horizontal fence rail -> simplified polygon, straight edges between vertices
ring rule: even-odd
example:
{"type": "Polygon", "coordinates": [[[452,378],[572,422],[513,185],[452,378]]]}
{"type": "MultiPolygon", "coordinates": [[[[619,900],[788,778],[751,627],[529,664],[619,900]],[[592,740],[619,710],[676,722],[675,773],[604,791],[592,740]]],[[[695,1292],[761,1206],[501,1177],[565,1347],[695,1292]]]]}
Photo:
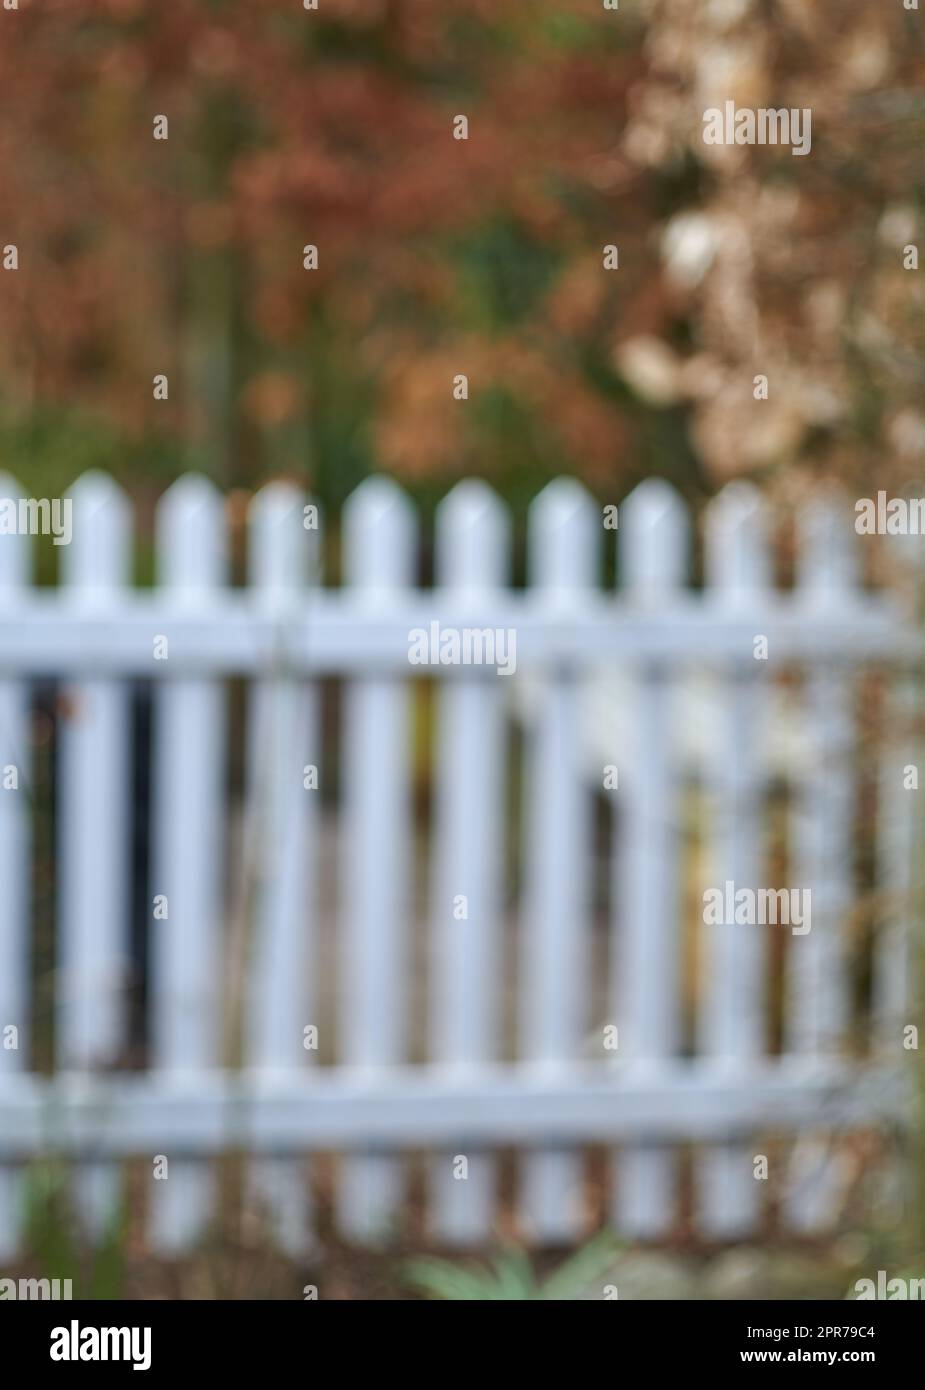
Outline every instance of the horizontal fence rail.
{"type": "MultiPolygon", "coordinates": [[[[262,611],[247,598],[218,594],[205,611],[190,610],[157,594],[118,596],[107,613],[83,615],[77,630],[54,598],[23,599],[15,613],[3,616],[2,670],[7,674],[54,675],[65,669],[111,675],[168,676],[152,659],[153,637],[169,629],[171,659],[192,673],[256,676],[276,666],[303,675],[359,674],[373,670],[412,676],[429,674],[426,666],[408,666],[408,633],[436,622],[444,629],[490,626],[517,630],[517,659],[525,664],[565,663],[584,666],[606,659],[692,661],[707,655],[734,660],[749,656],[756,631],[767,636],[769,665],[823,658],[850,664],[867,659],[921,660],[922,637],[908,631],[890,600],[854,595],[831,613],[795,598],[767,599],[748,617],[711,608],[708,601],[677,595],[666,610],[617,606],[615,602],[591,596],[581,612],[564,619],[548,601],[526,594],[506,594],[487,612],[479,602],[442,594],[397,596],[386,612],[347,593],[309,594],[300,613],[282,618],[262,611]]],[[[465,666],[440,666],[441,678],[467,675],[465,666]]]]}
{"type": "MultiPolygon", "coordinates": [[[[732,483],[705,509],[702,588],[689,588],[692,525],[684,502],[663,481],[645,481],[619,506],[615,587],[600,584],[607,529],[600,508],[574,480],[553,481],[530,508],[525,588],[511,588],[509,516],[486,484],[466,479],[437,508],[434,585],[417,587],[419,528],[411,502],[389,479],[369,478],[349,499],[341,522],[341,587],[322,584],[323,529],[299,488],[272,482],[250,504],[246,584],[230,585],[232,537],[222,496],[203,477],[182,477],[158,504],[154,586],[132,586],[132,508],[111,478],[90,472],[73,486],[73,533],[54,589],[32,585],[33,538],[0,533],[0,1256],[19,1249],[30,1163],[53,1154],[73,1168],[73,1211],[90,1235],[102,1234],[124,1196],[127,1162],[149,1173],[148,1240],[168,1255],[192,1247],[214,1220],[218,1158],[245,1155],[247,1200],[267,1215],[274,1240],[291,1255],[310,1249],[321,1193],[301,1157],[334,1153],[334,1224],[353,1241],[376,1241],[406,1221],[408,1161],[424,1158],[427,1230],[436,1241],[475,1246],[497,1231],[504,1150],[517,1152],[515,1228],[533,1242],[568,1242],[603,1220],[628,1237],[659,1238],[677,1229],[686,1167],[694,1230],[717,1240],[751,1233],[769,1216],[758,1160],[773,1150],[774,1196],[786,1227],[805,1232],[832,1224],[844,1199],[837,1136],[860,1130],[903,1131],[911,1109],[909,963],[916,679],[923,641],[895,595],[862,589],[852,509],[834,492],[809,499],[797,524],[794,584],[775,586],[769,512],[757,490],[732,483]],[[728,892],[810,894],[811,924],[718,919],[705,906],[728,892]],[[34,736],[35,700],[54,681],[54,771],[34,736]],[[857,690],[869,676],[881,716],[871,750],[857,725],[857,690]],[[871,881],[857,881],[857,836],[870,828],[871,881]],[[796,754],[779,727],[783,693],[802,735],[796,754]],[[588,1150],[605,1161],[605,1194],[589,1195],[588,1150]],[[710,710],[694,766],[682,736],[710,710]],[[706,671],[715,693],[705,706],[688,682],[706,671]],[[865,897],[873,904],[869,937],[855,925],[865,897]],[[426,720],[417,682],[433,687],[426,720]],[[54,898],[34,889],[50,873],[54,898]]],[[[0,496],[22,495],[6,476],[0,496]]]]}
{"type": "Polygon", "coordinates": [[[873,1068],[861,1075],[847,1066],[789,1063],[759,1065],[736,1072],[700,1060],[654,1067],[625,1067],[619,1077],[596,1069],[484,1065],[469,1078],[442,1066],[393,1068],[385,1081],[346,1067],[316,1069],[319,1075],[282,1082],[271,1076],[215,1073],[193,1086],[132,1079],[106,1082],[63,1076],[55,1082],[27,1078],[4,1089],[5,1124],[0,1157],[20,1160],[47,1144],[62,1153],[86,1158],[146,1152],[170,1134],[170,1149],[182,1155],[202,1155],[237,1146],[257,1151],[398,1148],[443,1144],[454,1137],[491,1148],[520,1142],[573,1144],[615,1140],[672,1141],[752,1134],[763,1127],[816,1125],[839,1132],[893,1121],[908,1095],[895,1070],[873,1068]]]}

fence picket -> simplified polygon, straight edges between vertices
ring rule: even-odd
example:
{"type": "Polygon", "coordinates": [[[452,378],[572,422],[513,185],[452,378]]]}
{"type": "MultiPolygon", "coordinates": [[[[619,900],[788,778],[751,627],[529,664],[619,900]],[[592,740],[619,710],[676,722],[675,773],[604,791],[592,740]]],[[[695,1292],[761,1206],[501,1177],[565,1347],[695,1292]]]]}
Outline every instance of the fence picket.
{"type": "MultiPolygon", "coordinates": [[[[613,760],[624,768],[619,784],[612,901],[617,935],[613,993],[620,1052],[637,1071],[676,1055],[680,1031],[678,973],[680,905],[678,807],[672,739],[676,729],[674,673],[651,661],[637,669],[633,748],[613,760]]],[[[681,500],[667,482],[649,479],[638,486],[621,507],[619,560],[627,602],[655,611],[675,594],[685,578],[689,523],[681,500]]],[[[620,1153],[613,1210],[616,1227],[630,1236],[650,1237],[669,1229],[674,1218],[676,1157],[669,1148],[644,1142],[620,1153]]]]}
{"type": "Polygon", "coordinates": [[[872,1043],[886,1058],[903,1057],[903,1028],[910,1020],[910,975],[916,967],[910,951],[910,927],[913,909],[911,897],[915,842],[914,806],[919,790],[907,782],[907,768],[914,768],[918,777],[915,728],[919,699],[918,680],[903,669],[886,695],[882,762],[878,791],[877,843],[877,892],[879,901],[872,984],[872,1043]]]}
{"type": "MultiPolygon", "coordinates": [[[[302,1066],[312,1053],[304,1047],[304,1029],[313,1022],[313,977],[317,896],[313,891],[316,848],[315,790],[304,786],[304,767],[318,764],[318,693],[286,671],[282,653],[275,668],[250,690],[247,732],[247,796],[244,891],[253,908],[249,1005],[246,1061],[266,1083],[302,1066]]],[[[255,495],[250,510],[250,584],[254,602],[283,627],[300,613],[309,596],[305,581],[317,571],[316,537],[303,526],[304,497],[296,487],[272,482],[255,495]]],[[[310,1244],[309,1201],[301,1161],[272,1155],[255,1160],[250,1169],[251,1187],[259,1203],[269,1211],[277,1244],[293,1256],[303,1255],[310,1244]]]]}
{"type": "MultiPolygon", "coordinates": [[[[504,779],[504,679],[494,669],[475,666],[442,686],[439,705],[436,774],[437,800],[433,880],[432,1052],[436,1061],[457,1072],[477,1067],[494,1057],[498,1035],[498,976],[501,957],[501,886],[504,779]]],[[[493,593],[506,583],[508,535],[507,518],[500,500],[484,483],[469,479],[457,485],[439,506],[437,517],[437,577],[440,587],[453,593],[462,607],[471,603],[474,625],[481,628],[493,593]]],[[[432,1164],[432,1222],[437,1236],[466,1246],[485,1238],[492,1227],[496,1162],[489,1154],[468,1151],[462,1134],[458,1153],[437,1155],[432,1164]]]]}
{"type": "MultiPolygon", "coordinates": [[[[59,773],[60,839],[57,1061],[60,1068],[81,1071],[108,1069],[118,1064],[127,1041],[125,1004],[128,979],[129,836],[131,808],[130,691],[125,681],[91,679],[71,682],[63,688],[59,773]]],[[[131,580],[131,514],[127,498],[111,479],[98,472],[85,473],[72,487],[73,538],[62,554],[63,599],[73,619],[104,610],[131,580]]],[[[114,1217],[119,1195],[119,1173],[113,1164],[105,1161],[82,1164],[76,1179],[78,1219],[92,1235],[99,1235],[114,1217]]]]}
{"type": "MultiPolygon", "coordinates": [[[[710,886],[723,890],[727,881],[751,891],[767,885],[761,873],[763,767],[760,761],[768,732],[764,667],[750,643],[730,666],[721,669],[717,727],[706,780],[711,792],[713,826],[710,886]]],[[[765,1050],[764,985],[767,958],[767,927],[702,923],[705,985],[699,1014],[700,1050],[733,1072],[746,1084],[750,1066],[765,1050]]],[[[770,569],[763,500],[758,490],[744,483],[731,483],[711,503],[706,514],[706,575],[709,595],[721,610],[753,618],[756,637],[761,633],[761,604],[770,589],[770,569]]],[[[758,1213],[761,1188],[753,1173],[753,1146],[730,1144],[712,1147],[702,1154],[699,1167],[701,1224],[706,1234],[719,1238],[739,1236],[753,1228],[758,1213]]]]}
{"type": "MultiPolygon", "coordinates": [[[[29,1066],[30,1003],[29,954],[30,890],[29,860],[31,837],[31,753],[28,685],[20,677],[5,675],[0,667],[0,901],[4,905],[0,930],[0,1078],[22,1074],[29,1066]],[[15,1027],[16,1035],[6,1031],[15,1027]]],[[[32,552],[31,537],[14,533],[0,535],[0,615],[14,609],[30,579],[32,552]]],[[[2,1163],[0,1167],[0,1261],[10,1258],[17,1250],[20,1227],[20,1173],[17,1165],[2,1163]]],[[[17,499],[23,495],[17,480],[0,472],[0,498],[17,499]]]]}
{"type": "MultiPolygon", "coordinates": [[[[169,673],[169,646],[162,666],[152,657],[152,676],[157,680],[154,714],[154,833],[151,897],[166,899],[167,917],[153,917],[149,929],[153,989],[152,1055],[160,1079],[180,1090],[194,1087],[219,1061],[219,1005],[223,967],[224,732],[225,694],[217,680],[169,673]]],[[[185,475],[162,497],[157,514],[158,577],[179,609],[210,611],[226,572],[226,531],[222,500],[211,483],[201,476],[185,475]]],[[[152,1238],[155,1247],[168,1253],[188,1247],[206,1229],[215,1185],[207,1164],[185,1157],[170,1159],[170,1136],[165,1134],[163,1156],[169,1160],[168,1177],[153,1183],[152,1238]]],[[[171,634],[152,633],[152,654],[156,640],[171,634]]]]}
{"type": "MultiPolygon", "coordinates": [[[[344,828],[342,872],[343,938],[341,1009],[338,1020],[340,1060],[347,1066],[377,1071],[404,1060],[407,1048],[406,1023],[411,901],[410,696],[407,681],[373,674],[352,683],[346,691],[343,746],[344,828]]],[[[344,518],[346,579],[357,600],[374,612],[413,584],[415,556],[415,515],[406,497],[393,482],[376,476],[365,481],[348,499],[344,518]]],[[[385,1235],[400,1203],[404,1161],[391,1155],[372,1152],[349,1157],[342,1165],[338,1194],[339,1228],[355,1240],[373,1240],[385,1235]]]]}
{"type": "MultiPolygon", "coordinates": [[[[587,1024],[589,846],[591,842],[591,799],[580,756],[581,723],[580,692],[575,670],[543,672],[539,714],[530,735],[527,768],[525,882],[521,936],[523,992],[522,1057],[550,1069],[578,1061],[587,1024]]],[[[531,507],[528,553],[532,588],[551,618],[566,621],[580,613],[597,583],[601,528],[600,514],[584,488],[564,477],[546,486],[531,507]]],[[[527,1154],[524,1160],[522,1207],[525,1225],[534,1237],[547,1242],[570,1241],[581,1225],[582,1155],[564,1149],[527,1154]]]]}
{"type": "MultiPolygon", "coordinates": [[[[805,688],[806,718],[812,753],[799,778],[791,838],[791,884],[811,892],[811,929],[805,935],[791,935],[788,945],[788,1026],[785,1039],[788,1052],[816,1060],[834,1055],[844,1040],[849,996],[845,961],[847,917],[852,901],[853,743],[850,672],[832,663],[815,662],[808,671],[805,688]]],[[[853,515],[840,492],[819,493],[804,506],[798,525],[797,599],[806,609],[838,622],[844,603],[856,589],[853,515]]],[[[794,1152],[784,1204],[791,1227],[806,1232],[822,1229],[830,1219],[838,1172],[825,1137],[806,1136],[794,1152]]]]}
{"type": "MultiPolygon", "coordinates": [[[[907,1027],[914,1021],[918,996],[913,927],[915,919],[913,870],[915,851],[917,785],[909,780],[914,767],[917,776],[921,766],[916,731],[920,680],[903,665],[884,694],[876,824],[876,903],[871,1000],[871,1054],[890,1067],[911,1066],[907,1027]]],[[[880,1176],[879,1208],[882,1220],[901,1220],[908,1207],[912,1189],[910,1164],[901,1144],[885,1155],[880,1176]]]]}

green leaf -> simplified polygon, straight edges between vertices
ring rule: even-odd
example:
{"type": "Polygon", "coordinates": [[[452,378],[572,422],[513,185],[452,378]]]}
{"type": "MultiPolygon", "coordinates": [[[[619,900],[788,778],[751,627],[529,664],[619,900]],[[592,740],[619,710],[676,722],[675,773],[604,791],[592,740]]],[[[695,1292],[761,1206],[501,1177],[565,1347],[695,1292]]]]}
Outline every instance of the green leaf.
{"type": "Polygon", "coordinates": [[[484,1291],[486,1276],[483,1271],[467,1270],[452,1262],[433,1258],[420,1258],[407,1262],[403,1271],[405,1282],[410,1286],[437,1299],[451,1301],[471,1301],[484,1299],[486,1295],[484,1291]]]}
{"type": "Polygon", "coordinates": [[[608,1269],[619,1249],[619,1244],[609,1232],[604,1232],[594,1238],[568,1260],[543,1283],[538,1296],[545,1300],[567,1300],[580,1292],[608,1269]]]}

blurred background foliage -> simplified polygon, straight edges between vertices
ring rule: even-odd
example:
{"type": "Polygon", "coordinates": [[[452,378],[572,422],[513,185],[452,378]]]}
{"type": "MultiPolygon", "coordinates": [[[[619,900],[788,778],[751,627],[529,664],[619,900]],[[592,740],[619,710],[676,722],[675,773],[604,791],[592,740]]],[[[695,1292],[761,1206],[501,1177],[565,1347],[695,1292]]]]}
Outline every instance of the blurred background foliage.
{"type": "Polygon", "coordinates": [[[882,0],[626,0],[614,11],[598,0],[323,0],[315,11],[294,0],[84,0],[25,0],[1,17],[0,244],[19,247],[19,271],[0,271],[0,443],[3,461],[35,495],[56,494],[90,463],[112,469],[137,494],[154,496],[185,467],[202,467],[224,487],[249,489],[282,474],[308,485],[331,512],[367,472],[380,467],[398,477],[428,506],[461,474],[485,475],[518,507],[558,471],[580,475],[602,500],[619,499],[642,475],[663,474],[695,498],[741,472],[790,493],[820,471],[854,479],[914,474],[925,446],[922,273],[903,269],[903,248],[922,233],[923,15],[882,0]],[[703,109],[733,99],[741,106],[811,106],[812,154],[795,159],[787,148],[704,146],[703,109]],[[770,399],[753,401],[754,374],[769,376],[770,399]],[[454,115],[469,117],[469,140],[453,140],[454,115]],[[303,269],[303,245],[318,245],[318,270],[303,269]],[[605,245],[619,246],[619,270],[602,268],[605,245]],[[153,399],[153,377],[168,376],[169,400],[153,399]],[[455,375],[468,376],[469,400],[453,399],[455,375]],[[169,117],[169,140],[153,139],[155,116],[169,117]]]}

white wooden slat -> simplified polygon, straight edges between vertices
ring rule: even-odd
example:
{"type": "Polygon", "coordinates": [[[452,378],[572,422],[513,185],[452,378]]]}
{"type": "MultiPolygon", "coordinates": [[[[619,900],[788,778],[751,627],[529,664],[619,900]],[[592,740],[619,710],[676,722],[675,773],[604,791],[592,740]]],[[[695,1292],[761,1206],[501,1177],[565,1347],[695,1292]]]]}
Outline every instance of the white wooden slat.
{"type": "MultiPolygon", "coordinates": [[[[765,664],[757,659],[750,643],[736,662],[720,666],[716,729],[705,779],[712,799],[712,847],[709,886],[723,891],[729,880],[737,890],[778,886],[766,882],[762,853],[764,768],[761,760],[768,736],[765,664]]],[[[767,927],[726,923],[702,923],[703,985],[699,1018],[699,1051],[722,1062],[748,1086],[754,1061],[765,1049],[765,986],[768,951],[767,927]]],[[[755,487],[738,481],[727,486],[709,506],[705,521],[707,596],[719,610],[759,613],[772,581],[763,500],[755,487]]],[[[714,1238],[733,1238],[751,1231],[760,1213],[762,1187],[753,1174],[754,1146],[731,1142],[702,1153],[699,1165],[699,1216],[703,1233],[714,1238]]]]}
{"type": "MultiPolygon", "coordinates": [[[[529,736],[526,799],[525,887],[521,927],[522,997],[521,1056],[552,1071],[578,1060],[588,1025],[588,894],[591,872],[592,806],[581,758],[581,709],[576,670],[544,671],[538,714],[529,736]]],[[[531,508],[528,553],[532,589],[555,619],[565,621],[582,608],[598,579],[601,527],[600,512],[586,491],[573,480],[559,478],[544,489],[531,508]]],[[[522,1213],[525,1228],[533,1238],[548,1243],[572,1241],[581,1230],[583,1155],[573,1150],[550,1150],[524,1155],[522,1213]]]]}
{"type": "MultiPolygon", "coordinates": [[[[872,972],[871,1015],[871,1054],[880,1062],[906,1072],[915,1066],[916,1050],[907,1050],[906,1027],[917,1024],[917,969],[912,928],[917,891],[915,873],[919,788],[910,786],[907,770],[914,766],[922,776],[921,738],[917,733],[921,695],[919,678],[901,666],[889,671],[880,726],[882,733],[876,819],[876,909],[872,972]]],[[[886,1153],[877,1181],[878,1220],[900,1223],[910,1201],[911,1171],[903,1145],[886,1153]]]]}
{"type": "MultiPolygon", "coordinates": [[[[0,918],[0,1079],[24,1072],[29,1064],[30,1002],[29,961],[31,804],[31,758],[28,685],[22,679],[9,676],[0,664],[0,903],[4,904],[0,918]],[[5,1045],[14,1038],[5,1030],[16,1027],[16,1047],[5,1045]]],[[[31,578],[32,538],[15,532],[0,535],[0,616],[14,609],[31,578]]],[[[14,1256],[20,1239],[20,1175],[17,1166],[0,1164],[0,1262],[14,1256]]],[[[7,473],[0,473],[0,499],[17,500],[24,495],[18,482],[7,473]]]]}
{"type": "MultiPolygon", "coordinates": [[[[58,807],[59,826],[57,1019],[56,1046],[58,1067],[78,1071],[106,1069],[116,1065],[127,1042],[128,912],[130,899],[131,735],[130,690],[123,680],[86,680],[64,683],[60,723],[58,807]]],[[[108,476],[95,471],[84,474],[71,488],[73,540],[62,551],[62,598],[72,622],[106,610],[112,596],[131,582],[131,511],[125,494],[108,476]]],[[[78,1220],[92,1236],[100,1237],[116,1216],[121,1178],[116,1166],[104,1161],[83,1165],[75,1179],[78,1220]]]]}
{"type": "MultiPolygon", "coordinates": [[[[500,971],[505,764],[504,683],[508,678],[492,667],[472,665],[458,679],[444,684],[440,692],[436,762],[436,813],[433,858],[433,949],[431,983],[431,1046],[434,1059],[464,1073],[494,1058],[498,1041],[498,984],[500,971]]],[[[508,522],[502,505],[492,490],[478,480],[465,480],[454,488],[438,508],[436,546],[437,579],[439,586],[454,590],[471,612],[471,625],[480,629],[491,624],[495,593],[505,584],[508,555],[508,522]]],[[[462,1245],[477,1243],[490,1233],[494,1215],[496,1161],[492,1156],[469,1148],[462,1133],[458,1150],[432,1159],[432,1226],[437,1237],[462,1245]]]]}
{"type": "MultiPolygon", "coordinates": [[[[373,674],[353,682],[346,688],[343,742],[342,987],[338,1024],[340,1061],[374,1073],[402,1061],[406,1053],[411,904],[410,697],[408,682],[394,676],[373,674]]],[[[374,613],[413,583],[416,545],[414,513],[405,495],[390,480],[376,476],[363,482],[345,506],[345,576],[356,597],[374,613]]],[[[386,1235],[402,1200],[403,1160],[387,1154],[373,1152],[343,1160],[336,1203],[340,1228],[350,1239],[371,1241],[386,1235]]]]}
{"type": "Polygon", "coordinates": [[[903,670],[891,672],[892,683],[886,695],[883,725],[884,732],[877,812],[877,927],[873,965],[872,998],[872,1043],[876,1053],[885,1060],[902,1061],[905,1055],[903,1027],[914,1021],[910,1015],[912,1004],[910,976],[916,967],[911,952],[910,922],[912,918],[913,866],[915,861],[916,813],[920,790],[907,785],[906,767],[915,766],[920,778],[925,778],[925,770],[920,755],[921,740],[915,734],[920,697],[918,680],[903,670]]]}
{"type": "MultiPolygon", "coordinates": [[[[671,738],[678,718],[672,669],[654,662],[638,667],[636,679],[633,746],[625,760],[618,755],[614,762],[623,769],[619,783],[612,900],[616,931],[613,997],[619,1040],[619,1056],[653,1063],[676,1054],[680,1032],[678,965],[680,945],[680,815],[671,738]]],[[[621,507],[620,568],[627,601],[644,612],[663,604],[687,577],[688,521],[682,501],[666,482],[652,479],[640,484],[621,507]]],[[[620,1152],[612,1216],[619,1232],[638,1238],[654,1237],[671,1228],[675,1217],[677,1161],[672,1150],[643,1141],[620,1152]]]]}
{"type": "MultiPolygon", "coordinates": [[[[305,1028],[313,1023],[312,976],[316,900],[313,896],[316,846],[315,791],[304,786],[304,767],[319,764],[317,691],[292,675],[282,654],[275,670],[256,683],[250,693],[247,734],[247,835],[245,847],[245,887],[253,904],[247,1052],[247,1064],[270,1080],[303,1067],[313,1054],[303,1046],[305,1028]]],[[[307,580],[317,574],[317,533],[303,526],[305,500],[299,489],[281,482],[269,484],[256,495],[250,508],[250,582],[254,602],[283,626],[300,616],[308,597],[307,580]]],[[[311,1243],[309,1201],[302,1164],[298,1158],[271,1156],[254,1161],[250,1170],[251,1189],[258,1204],[268,1211],[277,1245],[295,1258],[305,1254],[311,1243]]]]}
{"type": "MultiPolygon", "coordinates": [[[[149,927],[152,976],[152,1057],[155,1068],[177,1088],[194,1088],[219,1061],[220,1002],[224,965],[222,870],[225,809],[224,762],[225,694],[219,682],[171,673],[169,651],[166,661],[153,660],[155,639],[171,633],[152,633],[152,676],[156,681],[153,741],[154,831],[151,886],[152,918],[149,927]],[[153,898],[166,897],[168,916],[154,921],[153,898]]],[[[157,517],[158,578],[178,606],[209,611],[226,574],[226,531],[222,500],[211,483],[201,476],[188,475],[178,480],[160,500],[157,517]]],[[[167,1253],[187,1248],[202,1233],[210,1217],[215,1180],[207,1167],[191,1159],[170,1156],[170,1134],[165,1132],[162,1153],[169,1160],[168,1177],[152,1182],[151,1233],[155,1247],[167,1253]]]]}
{"type": "MultiPolygon", "coordinates": [[[[811,892],[811,931],[788,940],[788,984],[785,1044],[788,1051],[817,1059],[839,1051],[848,1022],[848,983],[845,960],[847,920],[855,895],[852,880],[854,791],[850,669],[819,660],[805,674],[805,718],[812,752],[798,780],[791,830],[790,886],[811,892]]],[[[797,598],[803,609],[838,622],[856,587],[854,513],[837,491],[824,491],[806,502],[798,519],[797,598]]],[[[786,1217],[792,1228],[804,1232],[823,1229],[830,1220],[838,1176],[824,1135],[817,1141],[808,1136],[794,1152],[784,1203],[786,1217]]]]}

